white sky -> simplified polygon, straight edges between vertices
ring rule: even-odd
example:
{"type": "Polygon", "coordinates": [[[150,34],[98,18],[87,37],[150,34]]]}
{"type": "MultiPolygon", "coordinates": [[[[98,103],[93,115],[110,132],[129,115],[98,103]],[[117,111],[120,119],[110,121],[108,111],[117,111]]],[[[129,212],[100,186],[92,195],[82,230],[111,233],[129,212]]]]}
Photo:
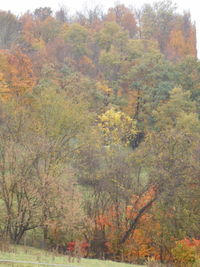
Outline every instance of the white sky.
{"type": "MultiPolygon", "coordinates": [[[[51,7],[53,11],[58,10],[60,6],[66,6],[68,10],[72,13],[82,10],[87,6],[88,8],[92,8],[97,5],[101,6],[104,10],[115,5],[117,3],[121,3],[127,6],[139,7],[145,3],[152,3],[156,1],[152,0],[118,0],[120,1],[112,0],[0,0],[0,10],[9,10],[14,13],[19,14],[26,12],[28,10],[32,11],[37,8],[46,6],[51,7]]],[[[175,0],[172,2],[176,3],[180,12],[184,10],[190,10],[191,14],[192,20],[196,22],[197,32],[198,53],[200,58],[200,1],[198,5],[198,0],[175,0]]]]}

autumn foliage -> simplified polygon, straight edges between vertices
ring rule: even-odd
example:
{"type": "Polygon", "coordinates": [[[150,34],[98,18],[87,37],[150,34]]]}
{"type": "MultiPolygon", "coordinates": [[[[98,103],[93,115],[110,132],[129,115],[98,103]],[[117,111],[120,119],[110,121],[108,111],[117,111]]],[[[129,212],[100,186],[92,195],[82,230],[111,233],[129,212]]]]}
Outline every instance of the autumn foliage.
{"type": "Polygon", "coordinates": [[[71,15],[64,6],[55,12],[48,7],[41,7],[17,17],[9,12],[0,11],[0,215],[0,239],[18,244],[25,243],[79,256],[115,260],[130,263],[144,264],[148,261],[166,263],[181,266],[199,264],[200,254],[199,227],[200,201],[200,166],[200,64],[197,58],[196,37],[196,29],[189,12],[178,13],[175,5],[169,0],[165,0],[146,5],[139,9],[118,4],[104,11],[99,6],[71,15]]]}
{"type": "Polygon", "coordinates": [[[4,51],[2,50],[0,55],[2,64],[0,68],[1,74],[2,83],[4,84],[5,91],[1,93],[3,93],[3,97],[8,98],[12,96],[22,96],[29,92],[31,92],[36,81],[32,67],[32,65],[31,61],[28,56],[24,54],[19,50],[14,51],[12,52],[4,51]]]}

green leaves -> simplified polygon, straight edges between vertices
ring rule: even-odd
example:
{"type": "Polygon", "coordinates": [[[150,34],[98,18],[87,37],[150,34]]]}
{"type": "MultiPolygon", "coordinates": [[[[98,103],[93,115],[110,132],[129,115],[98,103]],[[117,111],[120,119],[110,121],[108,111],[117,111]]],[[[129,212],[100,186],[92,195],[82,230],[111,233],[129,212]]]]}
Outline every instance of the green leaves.
{"type": "Polygon", "coordinates": [[[89,39],[89,33],[86,28],[78,24],[72,24],[66,32],[64,38],[67,44],[68,45],[69,45],[70,50],[75,59],[79,58],[82,56],[87,54],[87,43],[89,39]]]}
{"type": "Polygon", "coordinates": [[[47,89],[42,91],[40,97],[36,97],[32,107],[33,111],[33,117],[38,129],[44,134],[48,137],[56,138],[62,136],[66,136],[69,138],[75,137],[78,132],[82,132],[84,128],[85,128],[87,124],[86,122],[87,118],[86,111],[87,106],[81,103],[76,104],[71,101],[66,99],[64,94],[59,94],[53,89],[47,89]]]}

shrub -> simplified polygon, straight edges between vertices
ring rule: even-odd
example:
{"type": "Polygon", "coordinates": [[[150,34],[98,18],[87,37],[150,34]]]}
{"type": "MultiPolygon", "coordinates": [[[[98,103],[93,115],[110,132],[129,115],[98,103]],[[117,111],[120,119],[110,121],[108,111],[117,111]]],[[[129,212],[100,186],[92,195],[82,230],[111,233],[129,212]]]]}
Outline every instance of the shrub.
{"type": "Polygon", "coordinates": [[[178,266],[191,266],[196,262],[200,245],[200,241],[199,240],[191,239],[193,240],[185,239],[177,242],[176,241],[176,246],[172,249],[172,253],[174,260],[175,264],[178,266]]]}

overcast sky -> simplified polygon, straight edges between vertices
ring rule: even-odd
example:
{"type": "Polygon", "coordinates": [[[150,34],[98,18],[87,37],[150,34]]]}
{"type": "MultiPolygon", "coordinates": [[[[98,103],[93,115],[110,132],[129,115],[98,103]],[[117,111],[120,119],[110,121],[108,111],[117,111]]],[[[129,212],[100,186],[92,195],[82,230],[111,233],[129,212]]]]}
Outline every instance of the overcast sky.
{"type": "MultiPolygon", "coordinates": [[[[122,0],[118,1],[114,0],[0,0],[0,10],[9,10],[16,14],[20,14],[25,12],[28,10],[32,11],[37,8],[46,6],[51,7],[53,11],[58,10],[60,6],[66,6],[68,10],[72,13],[79,11],[84,9],[84,7],[93,8],[97,5],[101,6],[105,10],[110,7],[114,6],[117,3],[121,3],[127,6],[139,7],[145,3],[152,3],[156,1],[150,0],[122,0]]],[[[180,12],[184,10],[190,10],[192,18],[192,20],[196,22],[197,31],[198,53],[200,59],[200,2],[198,5],[198,0],[175,0],[172,2],[176,3],[180,12]]]]}

